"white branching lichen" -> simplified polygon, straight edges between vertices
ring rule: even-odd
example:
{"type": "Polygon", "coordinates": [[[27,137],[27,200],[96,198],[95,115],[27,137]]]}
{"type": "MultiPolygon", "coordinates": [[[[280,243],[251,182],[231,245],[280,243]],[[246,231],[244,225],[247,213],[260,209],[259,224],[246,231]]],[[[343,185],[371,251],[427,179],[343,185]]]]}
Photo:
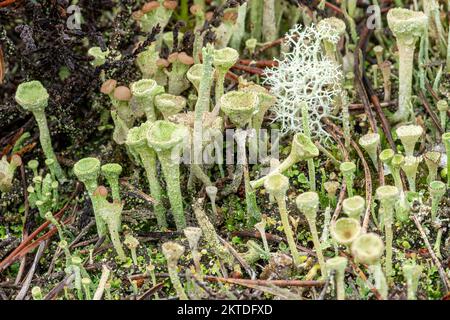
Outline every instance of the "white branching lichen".
{"type": "Polygon", "coordinates": [[[280,123],[282,134],[303,130],[300,106],[302,102],[306,102],[308,106],[310,133],[313,139],[317,139],[325,143],[329,141],[329,135],[323,128],[320,121],[322,117],[336,117],[332,115],[332,106],[334,99],[341,91],[341,82],[342,74],[340,66],[327,57],[322,47],[324,40],[337,43],[339,38],[328,25],[320,28],[312,25],[303,29],[299,26],[294,27],[285,37],[286,44],[291,48],[290,52],[284,53],[281,60],[276,60],[279,65],[265,70],[265,84],[271,87],[271,93],[277,97],[277,104],[271,109],[275,115],[275,121],[280,123]]]}

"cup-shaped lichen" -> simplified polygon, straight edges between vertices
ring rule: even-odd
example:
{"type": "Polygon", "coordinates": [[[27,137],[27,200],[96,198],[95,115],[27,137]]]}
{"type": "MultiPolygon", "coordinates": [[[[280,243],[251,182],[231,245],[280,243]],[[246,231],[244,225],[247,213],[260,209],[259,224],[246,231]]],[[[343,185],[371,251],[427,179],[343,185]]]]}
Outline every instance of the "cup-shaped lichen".
{"type": "Polygon", "coordinates": [[[321,270],[322,277],[326,277],[326,266],[320,243],[316,225],[317,212],[319,207],[319,198],[317,192],[305,192],[296,197],[296,204],[299,211],[304,214],[308,222],[312,237],[315,250],[317,255],[321,270]]]}
{"type": "Polygon", "coordinates": [[[122,172],[122,167],[120,164],[116,163],[110,163],[103,165],[101,168],[101,172],[102,174],[106,179],[111,189],[113,200],[121,202],[120,201],[120,196],[119,179],[120,175],[122,172]]]}
{"type": "Polygon", "coordinates": [[[38,81],[31,81],[29,82],[21,83],[18,87],[15,96],[17,103],[26,110],[32,112],[38,125],[40,143],[46,158],[49,159],[53,159],[55,163],[52,167],[53,172],[51,173],[61,182],[65,180],[65,175],[57,159],[53,149],[45,112],[45,109],[48,104],[49,94],[43,85],[38,81]]]}
{"type": "Polygon", "coordinates": [[[99,215],[98,211],[100,204],[93,195],[96,190],[98,186],[97,180],[100,173],[101,166],[100,161],[96,158],[91,157],[87,157],[80,160],[74,165],[73,170],[79,181],[83,183],[91,199],[96,222],[97,229],[99,236],[103,236],[105,234],[106,228],[105,224],[103,220],[99,215]]]}
{"type": "Polygon", "coordinates": [[[121,261],[125,261],[126,257],[121,241],[119,233],[120,228],[121,228],[120,224],[123,206],[123,203],[115,202],[111,203],[107,201],[103,201],[102,205],[98,210],[99,215],[108,227],[109,232],[111,241],[118,256],[121,261]]]}
{"type": "Polygon", "coordinates": [[[128,248],[130,250],[133,262],[136,267],[138,264],[137,258],[137,254],[136,250],[139,245],[139,241],[133,235],[129,234],[128,233],[125,237],[124,243],[128,248]]]}
{"type": "Polygon", "coordinates": [[[265,180],[272,174],[281,173],[287,170],[295,164],[301,161],[305,161],[313,158],[319,156],[319,151],[315,144],[311,140],[310,138],[303,134],[298,133],[294,135],[291,145],[291,151],[288,157],[277,167],[268,175],[257,180],[251,182],[252,188],[257,188],[263,185],[265,180]]]}
{"type": "Polygon", "coordinates": [[[188,241],[195,267],[196,271],[200,276],[201,274],[201,267],[200,263],[201,255],[198,249],[198,247],[199,241],[202,235],[202,229],[197,227],[188,227],[183,230],[186,237],[188,241]]]}
{"type": "Polygon", "coordinates": [[[186,75],[187,79],[192,83],[196,90],[198,95],[200,83],[202,77],[203,69],[203,64],[195,64],[191,66],[186,75]]]}
{"type": "Polygon", "coordinates": [[[336,61],[336,54],[338,51],[336,45],[340,37],[345,34],[346,26],[344,21],[338,18],[334,17],[329,17],[331,18],[326,18],[319,21],[318,26],[319,32],[322,28],[326,30],[323,31],[324,35],[330,34],[330,37],[324,36],[324,45],[325,51],[328,57],[334,61],[336,61]]]}
{"type": "Polygon", "coordinates": [[[180,171],[179,167],[180,163],[180,154],[183,146],[186,142],[189,135],[188,129],[182,125],[160,120],[155,122],[149,129],[147,132],[147,141],[150,147],[154,149],[160,161],[167,187],[167,192],[175,222],[178,230],[183,230],[186,226],[186,222],[183,207],[182,197],[180,183],[180,171]]]}
{"type": "Polygon", "coordinates": [[[194,64],[194,59],[186,54],[184,51],[179,53],[173,53],[169,55],[168,60],[171,64],[171,70],[168,74],[168,93],[175,95],[180,95],[184,91],[189,88],[190,85],[188,79],[186,78],[186,74],[189,70],[190,66],[194,64]]]}
{"type": "Polygon", "coordinates": [[[334,206],[336,203],[336,196],[337,190],[338,190],[340,185],[339,184],[337,181],[328,181],[324,183],[324,188],[327,193],[328,198],[329,206],[334,206]]]}
{"type": "Polygon", "coordinates": [[[402,169],[407,177],[409,188],[410,191],[415,192],[416,190],[416,176],[418,168],[419,165],[421,161],[421,157],[407,156],[406,156],[402,165],[402,169]]]}
{"type": "Polygon", "coordinates": [[[39,286],[34,286],[31,291],[32,296],[33,300],[43,300],[43,297],[41,289],[39,286]]]}
{"type": "Polygon", "coordinates": [[[360,223],[358,220],[351,218],[341,218],[331,225],[331,234],[334,240],[338,243],[343,245],[348,246],[360,235],[361,229],[360,223]]]}
{"type": "Polygon", "coordinates": [[[378,158],[377,151],[380,144],[380,135],[377,133],[368,133],[363,136],[359,139],[359,143],[364,150],[366,151],[373,163],[377,171],[378,169],[378,158]]]}
{"type": "Polygon", "coordinates": [[[292,229],[289,222],[289,216],[286,207],[286,201],[285,199],[287,190],[289,189],[289,179],[285,176],[281,174],[276,174],[268,176],[264,183],[264,187],[270,195],[271,193],[277,202],[283,227],[290,250],[295,264],[298,266],[302,263],[302,260],[296,246],[296,243],[293,234],[292,229]]]}
{"type": "Polygon", "coordinates": [[[175,289],[180,300],[188,300],[188,298],[181,283],[178,273],[177,267],[178,265],[178,261],[184,252],[184,247],[174,242],[167,242],[162,245],[162,251],[167,261],[168,271],[172,284],[175,289]]]}
{"type": "Polygon", "coordinates": [[[337,300],[345,300],[345,270],[347,266],[348,260],[346,257],[334,257],[326,261],[326,264],[328,272],[334,271],[335,284],[337,300]]]}
{"type": "Polygon", "coordinates": [[[92,47],[88,50],[88,54],[94,58],[91,62],[91,64],[95,67],[96,67],[103,65],[105,63],[108,56],[110,52],[107,50],[103,51],[100,47],[92,47]]]}
{"type": "Polygon", "coordinates": [[[410,115],[411,96],[414,53],[416,42],[423,34],[427,27],[427,16],[422,12],[418,12],[407,9],[399,8],[392,8],[387,15],[387,20],[390,28],[397,40],[397,45],[399,52],[399,96],[398,109],[392,117],[393,122],[400,122],[407,121],[410,115]]]}
{"type": "Polygon", "coordinates": [[[450,189],[450,161],[448,161],[449,158],[450,160],[450,132],[447,132],[442,135],[442,141],[445,147],[446,151],[447,159],[447,187],[449,187],[450,189]]]}
{"type": "Polygon", "coordinates": [[[385,277],[382,271],[381,266],[381,257],[384,251],[384,245],[382,240],[377,234],[371,233],[366,233],[361,235],[352,243],[351,250],[352,254],[357,262],[367,264],[374,277],[375,281],[375,286],[378,291],[383,299],[386,299],[388,294],[388,289],[385,277]]]}
{"type": "Polygon", "coordinates": [[[436,105],[437,108],[439,112],[440,118],[440,123],[443,131],[444,130],[445,132],[446,128],[447,118],[447,113],[449,110],[449,106],[446,100],[439,100],[436,105]]]}
{"type": "Polygon", "coordinates": [[[212,211],[213,213],[214,221],[217,222],[219,218],[218,215],[216,204],[216,200],[218,189],[216,186],[207,186],[206,185],[205,190],[211,202],[212,211]]]}
{"type": "Polygon", "coordinates": [[[392,227],[393,223],[393,218],[395,205],[399,198],[399,191],[397,187],[387,185],[378,187],[376,191],[376,198],[380,201],[381,205],[380,210],[382,210],[384,217],[385,233],[386,247],[386,251],[385,272],[388,279],[391,277],[392,271],[392,253],[393,231],[392,227]]]}
{"type": "Polygon", "coordinates": [[[432,202],[431,213],[431,222],[435,222],[437,216],[437,212],[439,204],[441,201],[446,191],[446,186],[443,182],[439,181],[433,181],[429,183],[429,191],[431,198],[432,202]]]}
{"type": "Polygon", "coordinates": [[[219,101],[224,92],[224,84],[225,76],[228,71],[239,59],[239,55],[238,51],[232,48],[227,47],[217,50],[215,50],[213,64],[217,71],[216,90],[215,88],[216,101],[219,101]]]}
{"type": "Polygon", "coordinates": [[[395,154],[392,158],[390,163],[390,167],[391,173],[394,179],[395,186],[397,187],[399,191],[403,191],[403,184],[401,179],[400,170],[403,166],[405,159],[405,157],[401,154],[395,154]]]}
{"type": "Polygon", "coordinates": [[[441,157],[441,153],[436,151],[430,151],[426,153],[425,153],[423,157],[428,170],[427,182],[429,183],[435,180],[436,180],[438,168],[439,168],[441,157]]]}
{"type": "Polygon", "coordinates": [[[221,97],[220,102],[220,106],[225,115],[227,115],[232,123],[236,125],[238,128],[242,128],[250,122],[257,109],[259,102],[258,96],[250,92],[236,91],[231,91],[221,97]]]}
{"type": "Polygon", "coordinates": [[[405,155],[408,156],[413,156],[414,151],[416,143],[418,142],[423,133],[423,129],[421,126],[415,125],[405,125],[396,129],[396,132],[398,137],[401,141],[403,145],[405,151],[405,155]]]}
{"type": "Polygon", "coordinates": [[[17,167],[19,167],[22,163],[22,161],[19,155],[15,154],[13,154],[9,162],[7,161],[7,157],[5,156],[4,155],[0,161],[0,192],[8,192],[11,190],[14,173],[17,167]]]}
{"type": "Polygon", "coordinates": [[[165,120],[168,120],[170,116],[174,115],[178,113],[184,109],[186,105],[186,99],[183,97],[165,93],[155,96],[154,103],[156,107],[163,115],[165,120]]]}
{"type": "Polygon", "coordinates": [[[131,84],[130,88],[133,96],[134,103],[136,103],[140,109],[144,110],[147,120],[152,121],[156,121],[157,117],[156,116],[154,105],[154,97],[164,92],[164,88],[158,85],[156,81],[152,79],[142,79],[131,84]]]}
{"type": "Polygon", "coordinates": [[[344,213],[348,215],[349,218],[352,218],[358,221],[360,221],[361,215],[363,214],[365,207],[365,199],[360,196],[353,196],[353,197],[345,199],[342,204],[342,206],[344,213]]]}
{"type": "Polygon", "coordinates": [[[133,152],[140,163],[144,168],[149,186],[151,195],[157,203],[153,205],[158,224],[161,228],[167,228],[166,211],[162,202],[162,190],[158,179],[157,166],[157,159],[156,152],[147,144],[147,133],[152,124],[148,121],[140,126],[130,129],[128,133],[126,143],[132,153],[133,152]]]}
{"type": "Polygon", "coordinates": [[[356,167],[355,163],[351,162],[342,162],[340,166],[340,170],[342,174],[346,184],[347,189],[347,193],[349,197],[353,197],[353,189],[354,175],[356,171],[356,167]]]}
{"type": "Polygon", "coordinates": [[[408,263],[403,265],[403,274],[406,281],[407,287],[407,299],[410,300],[416,300],[416,294],[419,283],[419,280],[422,273],[423,267],[414,263],[408,263]]]}

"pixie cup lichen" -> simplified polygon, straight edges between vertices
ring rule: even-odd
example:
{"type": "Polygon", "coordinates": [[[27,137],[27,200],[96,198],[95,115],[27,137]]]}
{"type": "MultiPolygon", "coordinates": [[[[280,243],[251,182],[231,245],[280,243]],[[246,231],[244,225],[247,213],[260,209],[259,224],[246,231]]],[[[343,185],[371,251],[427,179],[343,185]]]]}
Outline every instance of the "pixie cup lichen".
{"type": "Polygon", "coordinates": [[[317,256],[321,270],[322,277],[325,277],[327,275],[326,270],[326,266],[320,243],[316,225],[316,221],[319,204],[319,198],[317,192],[306,192],[296,197],[296,204],[299,211],[304,214],[308,222],[317,256]]]}
{"type": "Polygon", "coordinates": [[[180,300],[188,300],[188,298],[181,283],[178,273],[177,267],[178,265],[178,261],[184,252],[184,247],[174,242],[167,242],[162,245],[162,251],[167,261],[168,271],[172,284],[175,289],[180,300]]]}
{"type": "Polygon", "coordinates": [[[288,157],[276,168],[268,175],[257,180],[252,181],[250,185],[254,188],[257,188],[263,185],[265,180],[272,174],[281,173],[287,170],[295,164],[301,161],[305,161],[313,158],[319,156],[319,151],[315,144],[305,135],[301,133],[298,133],[294,135],[291,146],[291,151],[288,157]]]}
{"type": "Polygon", "coordinates": [[[224,93],[224,86],[225,76],[229,69],[238,61],[239,57],[239,53],[235,49],[226,47],[218,50],[215,50],[213,64],[216,70],[217,74],[215,93],[216,101],[219,101],[224,93]]]}
{"type": "Polygon", "coordinates": [[[385,231],[386,251],[385,272],[388,279],[390,279],[392,272],[392,253],[393,233],[392,224],[393,226],[394,209],[396,204],[399,199],[400,192],[397,187],[387,185],[378,187],[376,191],[376,196],[379,201],[381,205],[380,210],[382,209],[383,214],[384,218],[385,231]]]}
{"type": "Polygon", "coordinates": [[[371,272],[375,280],[375,286],[378,291],[383,299],[387,299],[388,292],[388,288],[386,280],[381,267],[381,257],[384,252],[384,245],[382,240],[377,234],[371,233],[366,233],[361,235],[352,243],[351,250],[352,254],[357,262],[362,263],[368,265],[371,272]]]}
{"type": "Polygon", "coordinates": [[[436,151],[430,151],[426,153],[425,153],[423,157],[428,170],[427,182],[429,183],[435,180],[436,180],[437,174],[441,159],[441,153],[436,151]]]}
{"type": "Polygon", "coordinates": [[[326,261],[326,264],[328,272],[334,271],[334,275],[336,292],[337,300],[345,300],[345,270],[349,260],[345,257],[334,257],[326,261]]]}
{"type": "Polygon", "coordinates": [[[406,176],[408,181],[409,189],[410,191],[415,192],[416,190],[416,177],[418,169],[418,167],[421,161],[421,157],[407,156],[406,156],[402,165],[402,169],[406,176]]]}
{"type": "Polygon", "coordinates": [[[423,268],[423,267],[414,263],[408,263],[403,265],[403,274],[406,281],[407,287],[407,299],[410,300],[417,300],[416,296],[417,290],[419,284],[419,280],[422,274],[423,268]]]}
{"type": "Polygon", "coordinates": [[[349,247],[354,240],[358,237],[361,231],[361,226],[359,221],[355,219],[351,218],[341,218],[331,225],[331,234],[334,240],[338,243],[345,246],[349,247]]]}
{"type": "Polygon", "coordinates": [[[448,161],[449,158],[450,160],[450,132],[447,132],[442,135],[442,141],[445,147],[446,151],[447,159],[447,187],[450,188],[450,161],[448,161]]]}
{"type": "Polygon", "coordinates": [[[150,147],[147,142],[147,133],[152,124],[147,121],[140,126],[130,129],[125,143],[129,147],[131,152],[134,152],[140,163],[143,166],[146,173],[148,183],[151,195],[157,203],[153,205],[158,224],[162,228],[167,228],[166,211],[162,203],[162,189],[158,180],[157,163],[157,155],[153,148],[150,147]]]}
{"type": "Polygon", "coordinates": [[[398,109],[392,117],[393,122],[402,122],[407,121],[410,116],[411,97],[414,54],[416,42],[424,33],[427,27],[427,17],[423,12],[400,8],[394,8],[389,10],[387,17],[389,27],[393,33],[397,40],[397,45],[399,52],[399,96],[398,109]]]}
{"type": "Polygon", "coordinates": [[[402,126],[398,128],[397,128],[396,132],[398,137],[401,141],[403,145],[405,151],[405,155],[408,156],[413,156],[414,151],[416,143],[418,142],[423,133],[423,129],[421,126],[415,125],[405,125],[407,126],[402,126]]]}
{"type": "Polygon", "coordinates": [[[258,96],[253,94],[250,92],[235,91],[231,91],[221,97],[220,101],[220,105],[221,109],[225,115],[229,117],[230,121],[238,127],[242,128],[250,122],[257,109],[259,102],[258,96]]]}
{"type": "Polygon", "coordinates": [[[290,250],[295,264],[298,266],[303,262],[297,249],[296,244],[292,230],[289,221],[289,216],[286,207],[286,193],[289,188],[289,179],[281,174],[274,174],[267,178],[264,183],[264,187],[269,194],[273,195],[276,201],[278,206],[283,227],[290,250]]]}
{"type": "Polygon", "coordinates": [[[353,197],[353,191],[354,175],[356,171],[356,167],[355,163],[351,162],[342,162],[340,166],[340,170],[342,174],[346,184],[347,189],[347,193],[349,197],[353,197]]]}
{"type": "Polygon", "coordinates": [[[377,151],[380,144],[380,135],[377,133],[369,133],[359,138],[359,143],[364,150],[366,151],[375,167],[377,171],[378,169],[378,156],[377,151]]]}
{"type": "Polygon", "coordinates": [[[176,225],[178,230],[183,230],[186,226],[186,221],[184,213],[180,182],[180,155],[183,146],[186,142],[189,135],[188,129],[182,125],[162,120],[158,120],[152,125],[147,132],[147,141],[150,147],[154,149],[160,162],[167,187],[167,193],[171,206],[176,225]]]}
{"type": "Polygon", "coordinates": [[[182,96],[177,96],[169,94],[163,93],[164,94],[157,95],[154,100],[154,103],[156,107],[162,114],[165,120],[168,120],[170,116],[174,115],[178,113],[183,110],[186,106],[186,99],[182,96]]]}
{"type": "Polygon", "coordinates": [[[120,201],[120,194],[119,181],[120,173],[121,175],[123,169],[121,165],[117,163],[110,163],[103,165],[101,168],[101,172],[107,181],[111,189],[112,196],[113,200],[121,202],[120,201]]]}
{"type": "Polygon", "coordinates": [[[358,221],[360,221],[360,220],[365,208],[365,199],[360,196],[355,196],[348,198],[343,201],[342,206],[344,213],[348,215],[349,218],[352,218],[358,221]]]}
{"type": "Polygon", "coordinates": [[[131,84],[130,88],[133,96],[133,101],[138,105],[140,109],[144,110],[147,120],[152,121],[156,121],[157,117],[156,116],[154,102],[155,96],[156,96],[164,92],[163,87],[159,86],[155,80],[149,79],[142,79],[131,84]]]}
{"type": "Polygon", "coordinates": [[[429,188],[428,188],[431,198],[431,222],[435,222],[437,215],[438,206],[446,192],[446,186],[443,182],[439,181],[433,181],[429,183],[429,188]]]}
{"type": "Polygon", "coordinates": [[[65,179],[65,175],[57,159],[53,149],[45,112],[45,109],[48,104],[49,94],[40,81],[31,81],[29,82],[21,83],[16,90],[15,99],[20,106],[26,110],[32,112],[38,125],[40,143],[46,158],[48,159],[52,159],[56,162],[52,168],[52,174],[62,183],[65,179]]]}

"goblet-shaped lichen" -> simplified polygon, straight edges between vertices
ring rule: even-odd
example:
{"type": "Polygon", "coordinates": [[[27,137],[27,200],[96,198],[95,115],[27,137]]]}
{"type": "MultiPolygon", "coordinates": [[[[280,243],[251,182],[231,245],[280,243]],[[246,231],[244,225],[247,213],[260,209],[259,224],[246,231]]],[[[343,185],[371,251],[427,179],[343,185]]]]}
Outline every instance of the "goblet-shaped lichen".
{"type": "Polygon", "coordinates": [[[436,151],[430,151],[426,153],[425,153],[423,157],[428,170],[427,182],[429,183],[435,180],[436,180],[438,168],[439,168],[441,157],[441,153],[436,151]]]}
{"type": "Polygon", "coordinates": [[[164,92],[164,88],[158,85],[156,81],[152,79],[142,79],[131,84],[130,88],[133,96],[133,102],[137,105],[139,109],[144,110],[147,120],[152,121],[156,121],[157,117],[156,117],[154,101],[155,97],[156,96],[164,92]]]}
{"type": "Polygon", "coordinates": [[[188,298],[181,283],[178,273],[177,267],[178,265],[178,261],[184,252],[184,247],[174,242],[167,242],[162,245],[162,251],[167,261],[168,271],[172,284],[175,289],[180,300],[188,300],[188,298]]]}
{"type": "Polygon", "coordinates": [[[375,167],[377,171],[378,169],[378,158],[377,151],[380,144],[380,135],[377,133],[369,133],[359,138],[359,143],[367,153],[369,156],[375,167]]]}
{"type": "Polygon", "coordinates": [[[186,75],[187,79],[192,83],[197,92],[198,95],[199,91],[200,82],[202,78],[203,68],[203,64],[195,64],[191,66],[186,75]]]}
{"type": "Polygon", "coordinates": [[[120,175],[122,172],[122,167],[120,164],[116,163],[110,163],[103,165],[101,168],[101,172],[102,174],[106,179],[111,189],[113,200],[121,202],[120,201],[120,196],[119,179],[120,175]]]}
{"type": "Polygon", "coordinates": [[[335,284],[337,300],[345,300],[345,270],[347,266],[348,260],[346,257],[334,257],[326,261],[326,264],[328,272],[334,271],[335,284]]]}
{"type": "Polygon", "coordinates": [[[229,117],[230,121],[238,127],[242,128],[250,122],[253,116],[257,109],[259,102],[258,96],[250,92],[236,91],[231,91],[221,97],[220,102],[219,101],[222,112],[229,117]]]}
{"type": "Polygon", "coordinates": [[[398,137],[401,141],[405,150],[405,155],[408,156],[413,156],[414,149],[416,144],[423,133],[423,130],[421,126],[415,125],[406,125],[398,128],[397,128],[396,132],[398,137]]]}
{"type": "Polygon", "coordinates": [[[239,59],[239,55],[238,51],[232,48],[227,47],[217,50],[215,50],[213,64],[216,69],[217,75],[215,93],[216,101],[219,101],[224,93],[224,84],[225,76],[228,71],[239,59]]]}
{"type": "Polygon", "coordinates": [[[393,222],[394,209],[397,202],[399,198],[399,191],[397,187],[387,185],[378,187],[376,191],[376,198],[380,201],[381,205],[380,210],[382,210],[384,216],[385,234],[386,246],[386,250],[385,273],[389,280],[392,274],[392,252],[393,232],[392,228],[393,222]]]}
{"type": "Polygon", "coordinates": [[[340,166],[340,170],[342,174],[346,184],[347,189],[347,193],[349,197],[353,197],[353,186],[356,167],[355,163],[351,162],[342,162],[340,166]]]}
{"type": "Polygon", "coordinates": [[[188,227],[183,230],[186,237],[188,241],[195,267],[196,271],[200,276],[201,274],[201,267],[200,263],[201,255],[198,249],[198,247],[199,241],[202,235],[202,229],[197,227],[188,227]]]}
{"type": "Polygon", "coordinates": [[[408,263],[403,265],[403,274],[406,281],[407,287],[407,299],[410,300],[416,300],[416,294],[419,283],[419,280],[422,273],[423,267],[414,263],[408,263]]]}
{"type": "Polygon", "coordinates": [[[326,277],[326,266],[320,243],[320,242],[316,226],[316,221],[319,204],[319,198],[317,192],[306,192],[299,195],[296,199],[296,204],[299,211],[304,214],[308,222],[319,263],[321,269],[322,277],[326,277]]]}
{"type": "Polygon", "coordinates": [[[296,243],[293,234],[292,229],[289,223],[289,215],[286,208],[286,193],[289,187],[289,179],[281,174],[274,174],[269,177],[265,180],[264,185],[265,189],[274,197],[277,202],[283,227],[290,250],[295,264],[298,266],[302,263],[302,260],[296,246],[296,243]]]}
{"type": "Polygon", "coordinates": [[[449,132],[442,134],[442,141],[445,147],[446,151],[447,159],[447,187],[449,187],[450,189],[450,161],[448,161],[449,158],[450,160],[450,132],[449,132]]]}
{"type": "Polygon", "coordinates": [[[87,157],[80,160],[74,165],[73,170],[74,173],[80,181],[84,184],[92,203],[94,213],[96,222],[97,230],[99,237],[105,235],[106,228],[105,223],[98,213],[98,211],[100,204],[97,200],[93,195],[96,190],[98,186],[97,180],[100,173],[100,161],[96,158],[91,157],[87,157]]]}
{"type": "Polygon", "coordinates": [[[186,99],[181,96],[177,96],[170,94],[165,94],[165,93],[156,96],[154,100],[155,105],[158,110],[163,114],[165,120],[168,120],[170,116],[174,115],[178,113],[184,109],[186,105],[186,99]]]}
{"type": "Polygon", "coordinates": [[[446,100],[439,100],[436,105],[437,108],[439,112],[440,118],[440,123],[443,131],[444,130],[445,132],[446,128],[447,118],[447,113],[449,110],[449,106],[446,100]]]}
{"type": "Polygon", "coordinates": [[[291,145],[291,151],[288,157],[276,168],[268,175],[257,180],[251,182],[251,186],[254,188],[257,188],[263,185],[265,180],[272,174],[281,173],[287,170],[295,164],[301,161],[305,161],[313,158],[319,156],[319,151],[315,144],[306,135],[299,133],[294,135],[291,145]]]}
{"type": "Polygon", "coordinates": [[[133,262],[136,267],[138,264],[137,258],[137,254],[136,250],[139,245],[139,241],[131,234],[127,234],[125,237],[124,243],[128,248],[130,250],[133,262]]]}
{"type": "Polygon", "coordinates": [[[439,181],[433,181],[429,183],[429,191],[431,198],[432,202],[431,213],[431,222],[435,222],[437,216],[437,212],[439,204],[441,201],[446,191],[446,186],[443,182],[439,181]]]}
{"type": "Polygon", "coordinates": [[[365,199],[360,196],[354,196],[349,198],[348,198],[343,201],[342,206],[344,213],[348,215],[349,217],[354,219],[358,221],[360,221],[361,216],[364,211],[365,207],[365,199]]]}
{"type": "Polygon", "coordinates": [[[11,190],[14,173],[17,167],[19,167],[22,163],[22,161],[19,155],[14,154],[9,162],[7,161],[7,157],[5,156],[4,155],[0,161],[0,192],[8,192],[11,190]]]}
{"type": "Polygon", "coordinates": [[[393,122],[400,122],[407,121],[410,115],[413,67],[414,53],[416,42],[423,34],[427,27],[427,16],[422,12],[418,12],[407,9],[399,8],[392,8],[387,15],[387,20],[390,28],[397,40],[397,45],[399,52],[399,96],[398,109],[392,116],[393,122]]]}
{"type": "Polygon", "coordinates": [[[52,173],[62,183],[65,179],[65,175],[57,159],[53,149],[45,113],[45,109],[48,104],[49,94],[40,81],[31,81],[29,82],[21,83],[17,88],[15,99],[20,106],[26,110],[32,112],[38,125],[40,143],[46,158],[54,160],[54,165],[51,167],[52,173]]]}
{"type": "Polygon", "coordinates": [[[336,54],[338,51],[336,45],[340,37],[345,34],[346,26],[344,21],[335,17],[331,17],[320,20],[317,26],[319,30],[324,27],[324,34],[330,33],[330,37],[324,36],[323,40],[324,44],[325,51],[328,57],[334,61],[336,61],[336,54]]]}
{"type": "Polygon", "coordinates": [[[167,187],[167,192],[175,222],[178,230],[183,230],[186,226],[186,221],[184,213],[180,183],[180,172],[179,168],[180,162],[180,155],[182,148],[187,142],[189,135],[188,129],[182,125],[160,120],[154,123],[147,132],[147,142],[155,151],[161,164],[162,169],[167,187]]]}
{"type": "Polygon", "coordinates": [[[331,234],[334,240],[338,243],[346,246],[350,246],[353,241],[358,237],[361,231],[361,227],[359,221],[352,218],[341,218],[331,225],[331,234]]]}
{"type": "Polygon", "coordinates": [[[151,196],[155,199],[154,210],[157,219],[158,225],[163,228],[167,228],[166,211],[162,202],[162,190],[158,179],[157,164],[157,158],[156,153],[153,148],[148,145],[147,140],[147,133],[152,124],[148,121],[140,126],[130,129],[127,136],[126,144],[135,155],[145,170],[150,190],[151,196]]]}
{"type": "Polygon", "coordinates": [[[407,156],[406,156],[402,165],[402,169],[407,177],[409,188],[410,191],[415,192],[416,190],[416,176],[418,168],[419,165],[421,161],[421,157],[407,156]]]}
{"type": "Polygon", "coordinates": [[[378,291],[383,299],[386,299],[388,294],[388,289],[385,277],[382,270],[381,265],[381,257],[384,251],[384,245],[382,240],[377,234],[371,233],[367,233],[359,236],[352,244],[351,248],[352,254],[357,262],[367,264],[375,280],[375,286],[378,291]]]}
{"type": "MultiPolygon", "coordinates": [[[[119,202],[115,202],[111,203],[104,199],[102,204],[98,211],[99,216],[103,219],[108,227],[109,232],[111,241],[118,256],[121,261],[125,261],[126,257],[121,241],[119,233],[120,228],[121,228],[120,224],[123,206],[123,204],[119,202]]],[[[102,197],[101,195],[97,197],[102,197]]]]}

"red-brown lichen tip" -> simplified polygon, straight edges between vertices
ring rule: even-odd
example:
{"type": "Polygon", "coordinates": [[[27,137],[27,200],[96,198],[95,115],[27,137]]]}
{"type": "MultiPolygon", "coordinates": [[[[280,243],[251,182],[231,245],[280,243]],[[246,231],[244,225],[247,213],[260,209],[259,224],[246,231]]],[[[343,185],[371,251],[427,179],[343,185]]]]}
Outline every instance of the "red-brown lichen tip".
{"type": "Polygon", "coordinates": [[[131,91],[128,87],[124,86],[118,86],[114,91],[114,98],[121,101],[128,101],[131,99],[132,93],[131,95],[131,91]]]}
{"type": "Polygon", "coordinates": [[[151,1],[146,3],[145,3],[141,9],[141,11],[145,14],[156,9],[160,6],[160,3],[157,1],[151,1]]]}
{"type": "Polygon", "coordinates": [[[108,191],[106,187],[102,186],[98,186],[96,190],[95,190],[93,195],[96,196],[107,197],[108,193],[108,191]]]}
{"type": "Polygon", "coordinates": [[[159,67],[168,67],[170,64],[168,60],[161,58],[160,58],[156,61],[156,65],[159,67]]]}
{"type": "Polygon", "coordinates": [[[175,53],[170,54],[167,59],[170,62],[168,63],[172,63],[175,62],[178,58],[178,53],[175,52],[175,53]]]}
{"type": "Polygon", "coordinates": [[[117,82],[116,80],[112,79],[107,79],[102,85],[100,89],[100,92],[104,94],[109,94],[116,88],[117,82]]]}
{"type": "Polygon", "coordinates": [[[167,9],[170,10],[174,10],[176,9],[178,5],[177,1],[169,0],[167,0],[163,2],[163,6],[167,9]]]}
{"type": "Polygon", "coordinates": [[[194,63],[194,59],[190,56],[185,53],[186,52],[182,52],[178,54],[178,60],[182,63],[186,65],[193,65],[194,63]]]}

